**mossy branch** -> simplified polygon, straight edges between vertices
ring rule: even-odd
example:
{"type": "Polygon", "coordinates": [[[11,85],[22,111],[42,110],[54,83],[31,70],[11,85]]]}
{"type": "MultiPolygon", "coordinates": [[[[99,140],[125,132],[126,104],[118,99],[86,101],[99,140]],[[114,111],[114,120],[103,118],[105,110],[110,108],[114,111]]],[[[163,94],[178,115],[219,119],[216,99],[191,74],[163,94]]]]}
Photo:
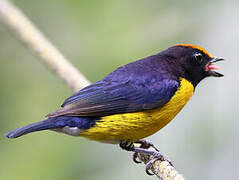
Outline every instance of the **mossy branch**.
{"type": "MultiPolygon", "coordinates": [[[[85,78],[83,74],[74,67],[60,52],[56,47],[52,45],[49,41],[31,22],[22,12],[9,1],[5,0],[0,0],[0,21],[13,35],[17,39],[26,46],[31,53],[32,53],[42,62],[53,72],[61,79],[75,92],[84,87],[91,83],[85,78]]],[[[169,165],[169,162],[165,161],[161,162],[158,160],[153,163],[151,168],[152,172],[159,178],[163,180],[184,180],[183,176],[178,173],[173,167],[169,165]]],[[[138,158],[146,164],[152,157],[148,155],[143,154],[139,154],[138,158]]]]}

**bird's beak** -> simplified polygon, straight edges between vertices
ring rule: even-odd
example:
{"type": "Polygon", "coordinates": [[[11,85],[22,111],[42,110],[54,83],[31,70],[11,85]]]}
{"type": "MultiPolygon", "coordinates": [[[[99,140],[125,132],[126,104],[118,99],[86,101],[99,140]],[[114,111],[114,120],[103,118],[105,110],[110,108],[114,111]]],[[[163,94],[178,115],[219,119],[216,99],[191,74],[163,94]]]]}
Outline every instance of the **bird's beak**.
{"type": "Polygon", "coordinates": [[[208,76],[221,77],[225,76],[224,75],[213,70],[217,70],[221,68],[213,63],[216,63],[214,62],[224,61],[224,59],[222,58],[218,58],[214,57],[207,65],[206,63],[205,70],[207,72],[208,76]]]}

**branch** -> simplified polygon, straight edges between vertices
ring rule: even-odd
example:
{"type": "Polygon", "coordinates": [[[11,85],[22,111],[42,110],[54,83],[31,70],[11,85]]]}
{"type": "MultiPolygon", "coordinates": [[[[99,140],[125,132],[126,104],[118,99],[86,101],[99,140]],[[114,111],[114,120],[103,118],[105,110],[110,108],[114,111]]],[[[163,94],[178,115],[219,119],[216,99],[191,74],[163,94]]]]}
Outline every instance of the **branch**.
{"type": "MultiPolygon", "coordinates": [[[[177,171],[176,171],[175,167],[171,166],[169,162],[167,161],[162,161],[158,159],[159,160],[154,161],[150,169],[154,175],[155,174],[159,179],[164,180],[185,180],[183,176],[177,171]]],[[[146,164],[155,157],[153,157],[153,156],[141,153],[138,153],[137,156],[138,159],[146,164]]]]}
{"type": "MultiPolygon", "coordinates": [[[[9,1],[5,0],[0,0],[0,22],[5,25],[10,32],[14,35],[14,37],[24,44],[29,50],[32,53],[52,71],[70,87],[75,92],[84,87],[90,84],[90,82],[60,53],[58,49],[54,47],[34,25],[28,19],[22,12],[9,1]]],[[[163,180],[183,180],[184,178],[171,166],[169,166],[169,162],[165,161],[161,162],[159,160],[154,162],[151,169],[154,174],[158,177],[163,180]]],[[[146,164],[152,157],[145,154],[139,153],[138,158],[146,164]]]]}
{"type": "Polygon", "coordinates": [[[58,76],[75,92],[91,83],[88,80],[61,54],[58,49],[53,46],[44,36],[30,21],[24,14],[9,1],[5,0],[0,0],[0,20],[14,36],[16,38],[21,42],[25,44],[25,45],[29,50],[31,52],[42,62],[52,71],[58,76]]]}

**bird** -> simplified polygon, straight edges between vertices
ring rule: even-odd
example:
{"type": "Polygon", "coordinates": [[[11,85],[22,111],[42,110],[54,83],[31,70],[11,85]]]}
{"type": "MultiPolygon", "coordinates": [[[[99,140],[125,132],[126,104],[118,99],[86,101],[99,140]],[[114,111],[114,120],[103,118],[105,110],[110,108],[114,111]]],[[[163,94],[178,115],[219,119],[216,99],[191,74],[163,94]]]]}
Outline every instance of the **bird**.
{"type": "MultiPolygon", "coordinates": [[[[221,77],[224,75],[216,71],[220,68],[215,63],[225,59],[215,57],[201,47],[193,44],[176,44],[156,54],[130,63],[120,67],[106,76],[102,79],[80,90],[65,100],[59,109],[52,113],[46,115],[46,120],[41,121],[13,130],[6,134],[6,138],[16,138],[29,133],[44,130],[51,130],[74,136],[79,136],[104,143],[119,144],[122,149],[137,152],[135,151],[134,143],[140,143],[142,148],[147,153],[153,153],[145,148],[153,145],[143,139],[157,132],[168,124],[182,109],[191,98],[198,84],[204,79],[208,77],[221,77]]],[[[162,156],[161,154],[156,157],[162,156]]]]}

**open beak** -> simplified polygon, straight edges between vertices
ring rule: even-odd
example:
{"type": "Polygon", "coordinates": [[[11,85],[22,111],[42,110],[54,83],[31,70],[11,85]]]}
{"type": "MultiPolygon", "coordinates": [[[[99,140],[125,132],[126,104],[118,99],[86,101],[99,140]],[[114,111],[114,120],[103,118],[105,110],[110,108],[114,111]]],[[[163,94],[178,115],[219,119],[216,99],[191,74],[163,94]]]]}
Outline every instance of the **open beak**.
{"type": "Polygon", "coordinates": [[[213,63],[216,63],[214,62],[224,61],[224,59],[222,58],[218,58],[214,57],[205,67],[205,70],[209,76],[219,77],[223,77],[224,75],[215,71],[215,70],[219,70],[221,68],[213,63]]]}

